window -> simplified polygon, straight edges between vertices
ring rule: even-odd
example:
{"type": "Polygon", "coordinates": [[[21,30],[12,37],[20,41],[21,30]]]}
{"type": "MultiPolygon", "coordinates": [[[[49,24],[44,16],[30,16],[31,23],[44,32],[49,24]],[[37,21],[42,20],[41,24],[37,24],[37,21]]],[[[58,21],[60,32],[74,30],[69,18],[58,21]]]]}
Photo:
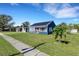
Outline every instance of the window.
{"type": "Polygon", "coordinates": [[[49,32],[52,32],[52,27],[49,27],[49,32]]]}

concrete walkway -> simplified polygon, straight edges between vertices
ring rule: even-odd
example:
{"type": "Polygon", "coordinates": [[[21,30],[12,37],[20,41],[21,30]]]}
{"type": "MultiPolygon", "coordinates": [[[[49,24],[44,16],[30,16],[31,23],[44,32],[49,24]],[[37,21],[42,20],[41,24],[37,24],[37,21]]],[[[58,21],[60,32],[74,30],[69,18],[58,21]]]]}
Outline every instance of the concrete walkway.
{"type": "Polygon", "coordinates": [[[34,48],[26,44],[24,44],[24,43],[13,38],[9,36],[5,35],[1,33],[0,34],[6,41],[7,41],[14,47],[22,53],[25,55],[23,56],[48,56],[48,55],[44,53],[39,51],[40,50],[34,49],[32,49],[34,48]],[[24,49],[26,50],[23,50],[24,49]],[[25,51],[26,51],[26,52],[25,53],[25,51]]]}

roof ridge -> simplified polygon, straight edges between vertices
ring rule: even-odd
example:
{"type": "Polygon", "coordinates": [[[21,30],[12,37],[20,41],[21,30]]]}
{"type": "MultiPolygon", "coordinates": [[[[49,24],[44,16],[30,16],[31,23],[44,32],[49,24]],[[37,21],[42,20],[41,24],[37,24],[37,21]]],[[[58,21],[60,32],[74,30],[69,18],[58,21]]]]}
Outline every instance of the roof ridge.
{"type": "Polygon", "coordinates": [[[43,22],[40,22],[32,24],[31,26],[35,26],[46,25],[52,22],[53,21],[47,21],[43,22]]]}

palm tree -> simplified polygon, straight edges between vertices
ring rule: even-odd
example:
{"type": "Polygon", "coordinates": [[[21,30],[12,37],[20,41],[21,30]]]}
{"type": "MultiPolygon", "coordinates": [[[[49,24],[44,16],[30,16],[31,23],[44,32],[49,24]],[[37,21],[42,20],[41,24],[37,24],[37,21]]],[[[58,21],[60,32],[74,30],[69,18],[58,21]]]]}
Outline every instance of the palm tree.
{"type": "Polygon", "coordinates": [[[59,36],[61,40],[63,36],[66,38],[66,33],[67,27],[66,23],[62,23],[58,25],[54,28],[55,38],[56,40],[58,37],[59,36]]]}

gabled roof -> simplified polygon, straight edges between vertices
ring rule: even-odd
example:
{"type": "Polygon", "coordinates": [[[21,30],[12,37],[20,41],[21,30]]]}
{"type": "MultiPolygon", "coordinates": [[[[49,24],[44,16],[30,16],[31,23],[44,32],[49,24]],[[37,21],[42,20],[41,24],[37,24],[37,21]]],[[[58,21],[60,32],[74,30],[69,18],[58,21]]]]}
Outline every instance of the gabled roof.
{"type": "Polygon", "coordinates": [[[35,23],[32,25],[30,26],[45,26],[52,22],[53,21],[46,21],[48,22],[43,22],[35,23]]]}

